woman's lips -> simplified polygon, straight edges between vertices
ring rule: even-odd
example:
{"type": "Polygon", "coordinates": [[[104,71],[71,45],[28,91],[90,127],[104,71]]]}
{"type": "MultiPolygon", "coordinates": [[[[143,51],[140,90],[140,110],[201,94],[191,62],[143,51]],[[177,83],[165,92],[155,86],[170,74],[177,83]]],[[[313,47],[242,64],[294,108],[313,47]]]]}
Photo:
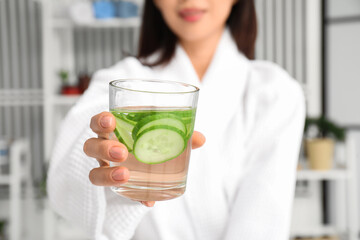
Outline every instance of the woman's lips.
{"type": "Polygon", "coordinates": [[[201,18],[205,12],[204,10],[192,8],[185,8],[187,9],[182,9],[179,13],[180,17],[184,20],[188,22],[195,22],[201,19],[201,18]]]}

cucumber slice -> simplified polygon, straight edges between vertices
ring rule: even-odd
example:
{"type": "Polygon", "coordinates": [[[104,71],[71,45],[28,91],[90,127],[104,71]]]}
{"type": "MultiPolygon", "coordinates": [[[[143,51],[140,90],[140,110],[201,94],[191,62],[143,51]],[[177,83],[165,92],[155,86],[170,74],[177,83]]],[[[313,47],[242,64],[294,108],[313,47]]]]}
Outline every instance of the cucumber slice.
{"type": "Polygon", "coordinates": [[[133,139],[131,134],[133,130],[134,126],[119,118],[115,118],[116,120],[116,127],[114,132],[120,142],[122,142],[127,148],[130,153],[133,149],[134,140],[133,139]]]}
{"type": "Polygon", "coordinates": [[[127,146],[126,145],[125,141],[124,141],[119,132],[119,128],[117,126],[114,131],[115,136],[116,136],[119,141],[120,142],[126,146],[129,152],[133,151],[132,150],[132,148],[130,148],[127,146]]]}
{"type": "Polygon", "coordinates": [[[136,139],[139,134],[146,129],[152,127],[152,126],[163,125],[173,127],[181,131],[182,131],[183,135],[186,135],[186,127],[179,117],[173,114],[163,113],[161,114],[154,114],[146,117],[138,122],[136,126],[134,128],[132,134],[132,136],[136,139]]]}
{"type": "Polygon", "coordinates": [[[135,141],[133,153],[136,159],[141,162],[148,164],[157,164],[165,162],[173,159],[177,157],[185,150],[186,144],[185,137],[182,131],[181,131],[176,128],[162,125],[150,127],[141,132],[135,141]]]}
{"type": "Polygon", "coordinates": [[[181,118],[192,117],[194,117],[196,109],[189,109],[187,110],[183,110],[171,111],[168,113],[174,114],[181,118]]]}
{"type": "Polygon", "coordinates": [[[187,132],[186,139],[189,140],[193,133],[194,127],[194,123],[188,123],[190,124],[186,124],[187,132]]]}
{"type": "Polygon", "coordinates": [[[185,117],[183,118],[182,119],[183,123],[186,124],[192,123],[194,121],[194,117],[185,117]]]}
{"type": "Polygon", "coordinates": [[[135,126],[137,123],[138,122],[128,119],[126,115],[122,115],[121,118],[121,119],[125,121],[133,126],[135,126]]]}
{"type": "Polygon", "coordinates": [[[133,124],[127,122],[127,121],[120,118],[115,118],[116,120],[116,125],[125,130],[131,133],[133,131],[134,125],[131,125],[133,124]]]}
{"type": "Polygon", "coordinates": [[[152,112],[147,111],[145,112],[140,112],[128,113],[127,117],[129,120],[137,122],[147,116],[151,114],[152,112]]]}
{"type": "Polygon", "coordinates": [[[110,112],[117,118],[121,119],[130,124],[134,126],[135,126],[137,122],[130,119],[129,119],[128,115],[124,114],[125,113],[121,113],[114,111],[110,112]]]}

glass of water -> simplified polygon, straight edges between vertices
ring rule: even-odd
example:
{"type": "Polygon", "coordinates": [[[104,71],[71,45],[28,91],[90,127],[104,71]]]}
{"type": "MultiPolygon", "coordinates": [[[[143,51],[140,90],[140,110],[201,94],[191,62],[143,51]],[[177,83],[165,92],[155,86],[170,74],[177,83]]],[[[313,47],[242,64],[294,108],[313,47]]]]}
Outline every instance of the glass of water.
{"type": "Polygon", "coordinates": [[[182,195],[185,191],[187,174],[191,150],[191,138],[193,133],[199,89],[191,85],[172,81],[125,79],[110,82],[110,110],[116,120],[116,128],[112,137],[125,145],[129,152],[127,160],[120,163],[112,162],[110,166],[123,166],[129,169],[130,175],[129,181],[119,187],[112,187],[113,191],[127,198],[138,201],[159,201],[172,199],[182,195]]]}

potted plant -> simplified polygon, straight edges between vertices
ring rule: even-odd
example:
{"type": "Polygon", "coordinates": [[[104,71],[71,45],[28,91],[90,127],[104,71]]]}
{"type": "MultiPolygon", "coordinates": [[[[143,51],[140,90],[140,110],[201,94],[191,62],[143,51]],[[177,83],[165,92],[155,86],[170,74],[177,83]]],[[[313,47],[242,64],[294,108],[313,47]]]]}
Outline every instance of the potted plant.
{"type": "Polygon", "coordinates": [[[86,73],[81,73],[80,75],[79,73],[78,80],[78,87],[81,93],[81,94],[85,92],[85,91],[88,87],[90,83],[91,79],[90,75],[89,75],[86,73]]]}
{"type": "Polygon", "coordinates": [[[73,86],[69,84],[69,75],[68,71],[64,70],[60,70],[58,74],[62,82],[62,85],[61,94],[66,95],[76,95],[81,94],[81,92],[78,86],[73,86]]]}
{"type": "Polygon", "coordinates": [[[318,118],[307,118],[305,124],[305,133],[306,139],[305,143],[306,153],[309,163],[310,168],[316,170],[328,170],[332,168],[333,163],[334,149],[335,141],[345,141],[345,129],[338,126],[334,123],[329,120],[324,116],[322,116],[318,118]]]}

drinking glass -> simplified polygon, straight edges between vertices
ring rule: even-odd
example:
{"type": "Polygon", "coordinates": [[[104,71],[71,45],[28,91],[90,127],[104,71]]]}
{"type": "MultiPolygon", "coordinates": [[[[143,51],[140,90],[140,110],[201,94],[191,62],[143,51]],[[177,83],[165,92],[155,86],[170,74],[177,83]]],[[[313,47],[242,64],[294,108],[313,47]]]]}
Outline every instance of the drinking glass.
{"type": "Polygon", "coordinates": [[[113,191],[127,198],[138,201],[157,201],[173,199],[180,196],[185,192],[187,175],[191,150],[191,138],[193,133],[199,89],[191,85],[173,81],[129,79],[111,81],[109,85],[110,91],[109,97],[110,109],[116,120],[116,127],[111,137],[118,140],[126,146],[129,153],[127,158],[123,163],[111,162],[111,166],[123,166],[129,169],[130,175],[128,182],[118,187],[112,187],[113,191]]]}

